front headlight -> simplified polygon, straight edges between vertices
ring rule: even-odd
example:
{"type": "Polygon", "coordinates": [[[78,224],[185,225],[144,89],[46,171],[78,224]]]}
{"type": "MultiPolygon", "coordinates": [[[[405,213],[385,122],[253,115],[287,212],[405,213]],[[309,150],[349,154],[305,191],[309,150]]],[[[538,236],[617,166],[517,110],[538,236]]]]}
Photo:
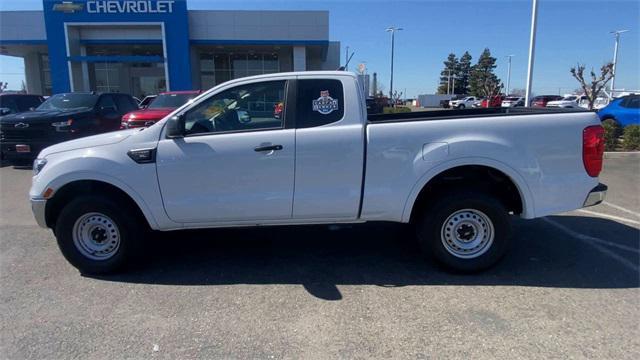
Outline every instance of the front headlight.
{"type": "Polygon", "coordinates": [[[35,176],[39,174],[39,173],[46,164],[47,162],[47,160],[43,158],[37,158],[39,159],[35,159],[33,165],[33,175],[35,176]]]}

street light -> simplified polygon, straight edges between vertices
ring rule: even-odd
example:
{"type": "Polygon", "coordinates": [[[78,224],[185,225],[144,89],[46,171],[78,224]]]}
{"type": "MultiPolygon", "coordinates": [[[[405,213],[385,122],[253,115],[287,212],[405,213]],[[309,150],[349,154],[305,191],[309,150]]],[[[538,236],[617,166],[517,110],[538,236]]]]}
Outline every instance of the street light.
{"type": "Polygon", "coordinates": [[[506,56],[508,59],[508,70],[507,83],[505,96],[506,94],[508,97],[510,90],[510,86],[511,68],[511,60],[513,56],[516,56],[512,54],[506,56]]]}
{"type": "Polygon", "coordinates": [[[614,52],[613,63],[612,74],[611,85],[610,98],[614,98],[615,84],[616,69],[617,61],[617,57],[619,44],[620,34],[626,32],[630,31],[628,30],[618,30],[614,31],[609,32],[615,35],[615,41],[614,52]]]}
{"type": "Polygon", "coordinates": [[[393,97],[393,86],[394,64],[394,50],[395,32],[403,30],[403,28],[397,28],[392,26],[386,29],[386,32],[391,32],[391,66],[390,87],[390,98],[392,101],[393,97]]]}
{"type": "Polygon", "coordinates": [[[535,53],[536,24],[537,22],[537,8],[538,10],[537,0],[532,0],[532,6],[531,29],[530,34],[529,55],[528,64],[527,83],[525,97],[525,107],[530,107],[530,100],[532,81],[533,69],[535,53]]]}

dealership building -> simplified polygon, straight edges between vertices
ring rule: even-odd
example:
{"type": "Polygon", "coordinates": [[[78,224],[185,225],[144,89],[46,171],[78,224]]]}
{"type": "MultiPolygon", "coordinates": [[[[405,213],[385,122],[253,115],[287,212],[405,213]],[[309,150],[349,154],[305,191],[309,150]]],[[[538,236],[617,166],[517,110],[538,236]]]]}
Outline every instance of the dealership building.
{"type": "Polygon", "coordinates": [[[336,70],[340,64],[340,43],[329,40],[329,15],[327,11],[242,11],[188,10],[186,0],[95,0],[81,1],[43,0],[43,11],[0,11],[0,54],[24,58],[27,92],[46,95],[72,91],[110,91],[128,93],[139,97],[164,91],[205,89],[234,78],[267,73],[310,70],[336,70]]]}

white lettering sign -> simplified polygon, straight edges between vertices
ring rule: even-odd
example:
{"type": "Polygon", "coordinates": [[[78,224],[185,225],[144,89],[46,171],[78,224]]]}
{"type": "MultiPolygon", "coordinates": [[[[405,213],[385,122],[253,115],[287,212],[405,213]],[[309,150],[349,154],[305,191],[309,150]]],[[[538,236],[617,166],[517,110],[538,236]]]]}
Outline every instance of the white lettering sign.
{"type": "Polygon", "coordinates": [[[90,13],[173,13],[173,5],[175,1],[171,0],[161,0],[157,1],[145,0],[127,0],[123,1],[111,0],[96,0],[87,2],[87,12],[90,13]]]}

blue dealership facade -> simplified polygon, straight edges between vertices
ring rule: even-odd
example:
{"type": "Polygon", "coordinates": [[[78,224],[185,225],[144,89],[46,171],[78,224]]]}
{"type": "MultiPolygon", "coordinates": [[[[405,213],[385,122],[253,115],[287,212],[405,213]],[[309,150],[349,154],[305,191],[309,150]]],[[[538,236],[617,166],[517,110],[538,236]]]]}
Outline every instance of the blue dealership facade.
{"type": "Polygon", "coordinates": [[[338,42],[329,41],[329,20],[327,11],[240,11],[188,10],[186,0],[95,0],[81,1],[43,0],[43,11],[0,11],[0,54],[24,58],[27,90],[32,93],[49,94],[73,91],[112,91],[130,93],[139,97],[163,91],[205,89],[233,78],[275,72],[309,70],[335,70],[339,65],[340,47],[338,42]]]}

